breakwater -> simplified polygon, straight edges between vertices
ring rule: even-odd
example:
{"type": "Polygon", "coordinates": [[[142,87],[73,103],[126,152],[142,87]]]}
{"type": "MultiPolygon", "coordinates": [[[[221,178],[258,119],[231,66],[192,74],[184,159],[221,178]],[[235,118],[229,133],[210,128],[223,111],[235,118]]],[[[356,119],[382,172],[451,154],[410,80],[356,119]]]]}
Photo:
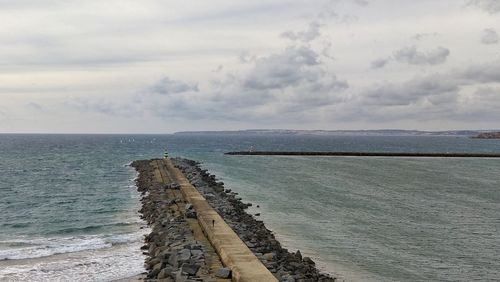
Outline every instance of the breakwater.
{"type": "Polygon", "coordinates": [[[146,280],[157,281],[197,281],[229,279],[233,281],[335,281],[335,279],[318,271],[313,260],[307,257],[302,257],[300,251],[293,253],[283,248],[263,222],[256,219],[245,211],[250,204],[243,203],[237,194],[225,188],[223,183],[217,181],[216,177],[201,169],[197,162],[183,159],[137,161],[132,164],[139,172],[137,182],[138,190],[143,193],[141,213],[153,230],[145,239],[144,252],[148,257],[145,264],[148,271],[146,280]],[[213,256],[215,250],[218,256],[213,256]],[[237,237],[232,237],[231,232],[237,237]]]}
{"type": "Polygon", "coordinates": [[[289,152],[281,151],[237,151],[235,152],[226,152],[225,155],[243,155],[266,156],[343,156],[347,157],[351,156],[358,157],[427,157],[450,158],[500,158],[500,153],[416,153],[394,152],[321,152],[293,151],[287,151],[289,152]]]}
{"type": "Polygon", "coordinates": [[[206,261],[210,246],[196,239],[189,223],[189,218],[186,214],[186,204],[177,188],[168,177],[162,168],[162,160],[147,160],[143,161],[135,161],[131,165],[140,173],[136,181],[138,189],[143,195],[141,199],[142,207],[140,211],[143,218],[151,228],[151,233],[145,237],[145,244],[142,248],[147,256],[145,267],[147,271],[146,281],[186,281],[189,277],[190,281],[203,281],[203,279],[211,277],[209,267],[206,261]]]}

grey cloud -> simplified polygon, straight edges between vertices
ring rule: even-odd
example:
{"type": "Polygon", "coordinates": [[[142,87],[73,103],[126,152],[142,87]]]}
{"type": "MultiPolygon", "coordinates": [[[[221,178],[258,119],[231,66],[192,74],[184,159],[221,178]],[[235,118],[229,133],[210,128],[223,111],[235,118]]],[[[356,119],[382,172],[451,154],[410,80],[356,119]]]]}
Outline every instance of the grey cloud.
{"type": "Polygon", "coordinates": [[[274,101],[279,104],[281,109],[302,109],[319,107],[338,102],[341,98],[340,93],[349,87],[348,82],[338,79],[334,74],[326,72],[318,59],[319,55],[309,47],[301,46],[303,47],[290,47],[279,53],[257,60],[254,67],[246,76],[243,80],[242,86],[244,90],[252,95],[265,96],[269,97],[264,101],[274,101]]]}
{"type": "Polygon", "coordinates": [[[336,11],[336,7],[335,6],[338,1],[336,0],[331,0],[327,2],[327,4],[322,7],[321,11],[317,14],[317,18],[321,20],[329,20],[334,18],[338,18],[339,16],[336,11]]]}
{"type": "Polygon", "coordinates": [[[371,67],[372,69],[376,69],[383,68],[386,64],[390,62],[390,58],[380,58],[382,59],[378,59],[371,62],[371,67]]]}
{"type": "Polygon", "coordinates": [[[484,29],[482,33],[481,42],[484,44],[495,44],[499,42],[499,36],[496,31],[496,30],[489,28],[488,29],[484,29]]]}
{"type": "Polygon", "coordinates": [[[322,55],[327,58],[332,59],[334,58],[332,54],[332,43],[328,41],[324,42],[323,43],[323,47],[321,52],[321,56],[322,55]]]}
{"type": "Polygon", "coordinates": [[[470,95],[463,98],[464,101],[462,102],[463,106],[458,109],[456,114],[454,118],[459,120],[468,121],[477,121],[481,122],[490,121],[497,122],[500,118],[500,111],[497,110],[500,106],[500,88],[498,87],[480,86],[470,95]]]}
{"type": "Polygon", "coordinates": [[[462,82],[462,84],[487,83],[500,83],[500,61],[495,61],[490,63],[471,66],[455,74],[462,82]]]}
{"type": "Polygon", "coordinates": [[[407,105],[425,100],[433,104],[451,103],[455,100],[460,89],[465,86],[488,83],[500,83],[500,61],[490,63],[471,66],[462,70],[441,74],[438,73],[421,77],[417,77],[401,83],[387,83],[380,85],[375,85],[366,90],[362,94],[362,100],[369,104],[389,106],[402,105],[407,105]]]}
{"type": "Polygon", "coordinates": [[[43,107],[39,104],[35,102],[30,102],[25,105],[32,109],[39,111],[43,111],[44,109],[44,107],[43,107]]]}
{"type": "Polygon", "coordinates": [[[291,31],[287,31],[281,34],[282,37],[287,38],[293,40],[298,40],[304,42],[308,42],[312,41],[320,36],[319,27],[320,29],[321,25],[314,21],[312,22],[311,22],[306,30],[297,32],[291,31]]]}
{"type": "Polygon", "coordinates": [[[452,102],[456,97],[456,92],[458,91],[458,87],[455,82],[447,77],[439,75],[433,75],[414,79],[413,79],[400,84],[393,84],[387,83],[379,86],[373,87],[363,93],[363,96],[366,102],[371,105],[392,106],[410,105],[425,100],[435,105],[452,102]]]}
{"type": "Polygon", "coordinates": [[[245,63],[254,62],[256,60],[256,56],[249,53],[245,51],[245,52],[240,53],[240,56],[239,54],[238,58],[241,63],[245,63]]]}
{"type": "MultiPolygon", "coordinates": [[[[224,55],[241,49],[237,44],[227,44],[219,43],[228,38],[227,34],[217,38],[211,38],[208,45],[202,40],[195,41],[196,36],[187,35],[179,30],[190,30],[203,33],[229,27],[227,20],[233,23],[251,23],[255,26],[266,26],[265,21],[276,21],[276,12],[279,11],[280,21],[298,12],[315,8],[305,1],[252,1],[248,2],[220,1],[216,4],[203,2],[196,5],[186,5],[179,1],[134,1],[126,0],[95,1],[26,0],[8,1],[0,1],[0,15],[5,32],[0,37],[0,60],[2,69],[12,69],[21,66],[37,67],[68,66],[86,67],[166,61],[173,57],[191,58],[205,54],[224,55]],[[193,39],[194,43],[181,47],[176,43],[184,41],[185,36],[193,39]],[[173,7],[182,6],[177,13],[171,13],[173,7]],[[174,43],[165,45],[163,38],[167,38],[174,43]]],[[[237,34],[237,25],[228,29],[237,34]]]]}
{"type": "Polygon", "coordinates": [[[354,0],[355,3],[361,6],[366,6],[370,3],[366,0],[354,0]]]}
{"type": "Polygon", "coordinates": [[[4,108],[2,107],[0,107],[0,120],[3,119],[7,119],[8,117],[7,113],[6,113],[4,108]]]}
{"type": "Polygon", "coordinates": [[[63,107],[76,110],[80,112],[95,113],[106,115],[115,116],[131,116],[132,113],[136,115],[139,114],[139,111],[128,104],[120,104],[116,102],[112,102],[106,101],[101,99],[97,100],[85,98],[72,98],[65,101],[64,100],[63,107]]]}
{"type": "Polygon", "coordinates": [[[434,37],[439,35],[439,34],[435,32],[433,33],[418,33],[413,36],[412,39],[417,40],[421,40],[428,37],[434,37]]]}
{"type": "MultiPolygon", "coordinates": [[[[370,65],[371,69],[378,69],[382,68],[388,64],[393,59],[401,63],[406,63],[412,65],[434,65],[441,64],[445,62],[450,53],[449,49],[443,47],[439,47],[434,50],[423,52],[418,51],[416,45],[411,46],[402,48],[393,52],[393,55],[387,58],[380,58],[372,61],[370,65]]],[[[425,36],[417,34],[419,39],[425,36]]]]}
{"type": "Polygon", "coordinates": [[[438,47],[437,49],[426,52],[419,52],[415,45],[409,47],[405,47],[394,52],[393,56],[395,60],[399,62],[411,64],[416,65],[434,65],[441,64],[445,62],[450,53],[449,49],[442,47],[438,47]]]}
{"type": "Polygon", "coordinates": [[[490,63],[480,64],[457,70],[418,77],[409,80],[396,83],[385,83],[371,86],[361,92],[351,100],[344,104],[344,108],[340,114],[339,119],[348,120],[388,121],[401,120],[409,120],[418,121],[422,120],[449,119],[457,121],[493,121],[500,118],[500,113],[497,109],[500,105],[500,87],[487,84],[500,83],[500,60],[490,63]],[[475,92],[469,93],[475,87],[475,92]]]}
{"type": "Polygon", "coordinates": [[[279,52],[247,62],[248,69],[245,73],[227,74],[220,80],[213,82],[212,86],[203,93],[191,92],[186,95],[177,95],[153,105],[157,108],[160,103],[165,111],[159,111],[164,115],[189,118],[186,114],[195,112],[196,118],[225,119],[236,121],[264,121],[266,116],[275,120],[286,117],[293,113],[300,114],[343,101],[343,93],[349,86],[347,82],[337,78],[335,75],[324,70],[324,66],[319,58],[320,54],[309,46],[290,46],[279,52]]]}
{"type": "MultiPolygon", "coordinates": [[[[500,106],[500,87],[479,87],[474,93],[474,95],[479,97],[481,102],[490,104],[493,103],[499,106],[500,106]]],[[[500,116],[500,111],[499,114],[500,116]]]]}
{"type": "Polygon", "coordinates": [[[274,120],[290,118],[292,114],[304,114],[345,100],[345,90],[349,88],[348,82],[338,78],[334,73],[329,72],[321,59],[326,57],[321,50],[315,50],[309,43],[319,37],[321,24],[315,21],[309,23],[307,29],[300,31],[289,31],[280,35],[292,40],[289,46],[280,51],[266,56],[260,57],[243,52],[239,57],[240,62],[245,65],[245,69],[236,73],[226,68],[224,77],[213,80],[210,88],[204,89],[203,93],[195,92],[175,96],[171,99],[160,101],[155,107],[161,104],[164,111],[159,111],[164,115],[179,117],[195,112],[195,117],[215,119],[222,118],[237,121],[265,121],[267,117],[274,120]]]}
{"type": "Polygon", "coordinates": [[[307,68],[313,66],[318,65],[318,54],[309,48],[303,47],[291,47],[278,54],[274,54],[268,57],[262,58],[257,60],[255,67],[245,80],[244,85],[245,88],[262,90],[265,89],[271,89],[282,88],[296,85],[305,80],[312,80],[316,79],[318,74],[315,69],[307,68]]]}
{"type": "Polygon", "coordinates": [[[218,73],[222,72],[223,68],[224,69],[223,65],[218,65],[217,68],[216,67],[213,71],[214,73],[218,73]]]}
{"type": "Polygon", "coordinates": [[[188,92],[198,92],[199,90],[197,84],[190,84],[179,80],[175,80],[168,78],[170,77],[165,77],[159,81],[154,85],[151,87],[151,91],[158,94],[165,95],[181,93],[188,92]]]}
{"type": "Polygon", "coordinates": [[[500,12],[500,1],[496,0],[471,0],[470,2],[469,0],[469,5],[474,5],[480,8],[489,13],[494,14],[500,12]]]}

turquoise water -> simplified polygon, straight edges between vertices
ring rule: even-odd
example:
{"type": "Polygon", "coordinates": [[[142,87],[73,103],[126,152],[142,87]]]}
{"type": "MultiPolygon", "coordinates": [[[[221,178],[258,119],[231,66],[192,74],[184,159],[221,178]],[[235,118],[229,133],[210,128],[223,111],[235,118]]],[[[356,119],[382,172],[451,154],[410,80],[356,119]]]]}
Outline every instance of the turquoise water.
{"type": "Polygon", "coordinates": [[[174,155],[197,159],[226,183],[227,187],[239,192],[245,200],[261,206],[252,208],[290,249],[300,248],[302,252],[317,259],[324,270],[335,273],[351,281],[422,281],[493,280],[500,277],[500,159],[367,158],[331,157],[312,158],[302,157],[258,157],[224,156],[222,152],[233,150],[245,150],[252,146],[257,150],[405,151],[418,152],[500,152],[500,141],[472,139],[461,137],[341,137],[277,135],[269,136],[241,135],[0,135],[0,280],[54,281],[75,278],[82,280],[110,280],[130,276],[141,272],[143,259],[139,249],[144,230],[137,214],[139,197],[133,186],[134,171],[125,165],[134,160],[162,156],[165,147],[174,155]]]}

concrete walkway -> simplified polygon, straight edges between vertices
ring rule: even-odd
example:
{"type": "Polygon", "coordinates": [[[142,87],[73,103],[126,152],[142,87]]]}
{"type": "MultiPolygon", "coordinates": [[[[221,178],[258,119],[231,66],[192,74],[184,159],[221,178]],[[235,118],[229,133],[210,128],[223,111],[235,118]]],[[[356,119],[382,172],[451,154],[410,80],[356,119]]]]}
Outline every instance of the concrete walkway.
{"type": "Polygon", "coordinates": [[[244,282],[276,282],[278,281],[274,276],[258,259],[231,228],[226,224],[222,218],[208,203],[195,187],[193,187],[181,171],[174,166],[170,159],[164,159],[165,167],[170,178],[180,185],[180,190],[183,195],[185,200],[192,204],[197,213],[198,222],[201,227],[203,232],[219,255],[224,265],[232,270],[232,280],[244,282]]]}

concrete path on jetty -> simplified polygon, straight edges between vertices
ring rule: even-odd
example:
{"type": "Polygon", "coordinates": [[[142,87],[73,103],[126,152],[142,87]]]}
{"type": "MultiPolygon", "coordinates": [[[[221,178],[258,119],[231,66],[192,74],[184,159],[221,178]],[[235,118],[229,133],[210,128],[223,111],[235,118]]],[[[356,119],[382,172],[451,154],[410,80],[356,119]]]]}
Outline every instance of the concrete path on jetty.
{"type": "Polygon", "coordinates": [[[227,152],[226,155],[237,155],[270,156],[332,156],[355,157],[424,157],[447,158],[500,158],[500,153],[416,153],[394,152],[324,152],[290,151],[286,152],[282,151],[238,151],[236,152],[227,152]]]}
{"type": "Polygon", "coordinates": [[[259,260],[231,228],[222,218],[210,205],[206,200],[188,180],[181,171],[174,166],[169,158],[163,160],[162,164],[159,164],[160,172],[165,173],[167,177],[171,179],[180,185],[180,190],[185,200],[194,206],[195,211],[196,209],[198,223],[206,237],[217,252],[224,265],[232,270],[232,281],[251,282],[251,281],[260,282],[276,282],[278,281],[274,276],[259,260]]]}

